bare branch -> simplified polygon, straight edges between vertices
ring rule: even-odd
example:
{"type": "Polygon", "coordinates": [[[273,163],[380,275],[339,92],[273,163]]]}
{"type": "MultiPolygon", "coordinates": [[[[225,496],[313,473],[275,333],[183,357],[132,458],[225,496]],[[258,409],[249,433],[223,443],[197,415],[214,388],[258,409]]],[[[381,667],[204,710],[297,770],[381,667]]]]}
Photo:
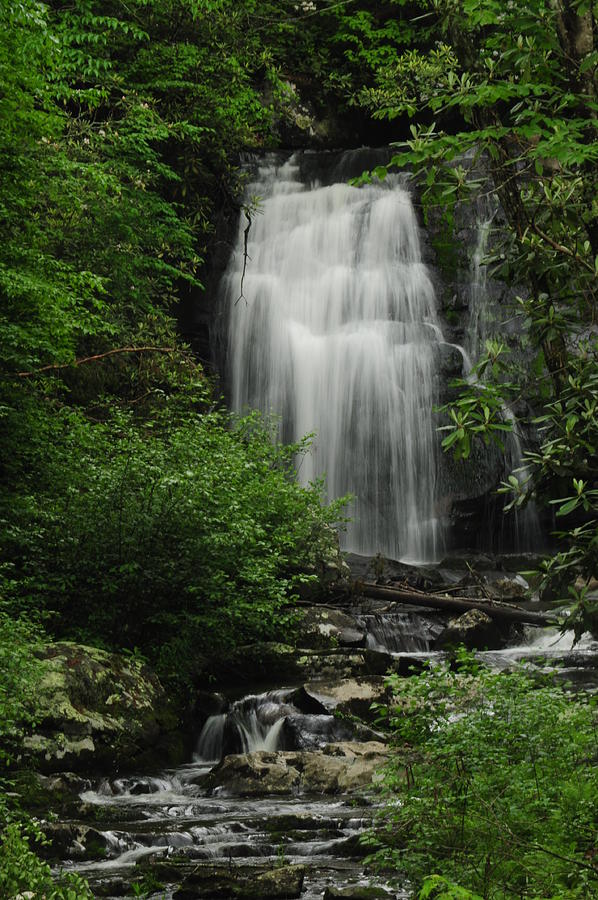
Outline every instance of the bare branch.
{"type": "Polygon", "coordinates": [[[240,294],[235,303],[235,307],[243,298],[247,303],[244,293],[244,281],[246,273],[248,258],[249,260],[248,251],[248,240],[250,231],[252,224],[252,218],[249,210],[245,207],[244,212],[248,224],[244,230],[243,268],[240,286],[240,294]]]}
{"type": "Polygon", "coordinates": [[[144,347],[132,347],[116,348],[106,352],[83,358],[77,359],[68,363],[47,365],[35,370],[17,373],[17,377],[26,378],[49,372],[58,371],[105,359],[118,354],[141,353],[155,352],[156,353],[176,353],[178,348],[168,347],[142,346],[144,347]]]}

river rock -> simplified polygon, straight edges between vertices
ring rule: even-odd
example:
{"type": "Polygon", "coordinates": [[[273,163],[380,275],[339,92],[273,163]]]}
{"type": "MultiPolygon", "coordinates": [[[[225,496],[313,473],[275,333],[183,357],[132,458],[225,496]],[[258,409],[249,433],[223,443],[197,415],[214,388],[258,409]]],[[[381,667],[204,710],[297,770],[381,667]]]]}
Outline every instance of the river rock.
{"type": "Polygon", "coordinates": [[[306,684],[304,689],[306,693],[322,704],[327,712],[331,712],[372,722],[378,715],[371,705],[384,702],[387,695],[387,689],[382,676],[371,676],[373,677],[353,678],[323,682],[319,681],[306,684]]]}
{"type": "Polygon", "coordinates": [[[342,742],[329,744],[319,751],[258,751],[251,753],[228,756],[211,772],[204,783],[209,789],[232,795],[247,796],[275,796],[294,793],[334,794],[353,791],[369,787],[388,758],[388,750],[383,743],[375,741],[363,742],[342,742]]]}
{"type": "Polygon", "coordinates": [[[161,684],[148,667],[130,658],[74,643],[63,642],[48,645],[41,661],[41,673],[36,696],[36,715],[38,722],[35,733],[22,739],[22,752],[42,773],[98,769],[113,766],[130,767],[168,758],[174,760],[184,751],[174,734],[179,722],[170,708],[161,684]]]}
{"type": "Polygon", "coordinates": [[[333,886],[327,887],[322,900],[388,900],[393,896],[383,888],[375,886],[355,885],[350,885],[342,888],[333,886]]]}
{"type": "Polygon", "coordinates": [[[360,628],[355,618],[337,609],[313,606],[307,609],[301,622],[297,642],[301,647],[319,649],[337,646],[346,647],[364,647],[366,636],[364,630],[360,628]]]}
{"type": "Polygon", "coordinates": [[[107,839],[101,832],[92,827],[77,823],[53,822],[44,822],[42,828],[49,843],[41,845],[38,851],[44,858],[54,861],[66,858],[83,857],[87,859],[96,859],[106,857],[107,839]]]}
{"type": "Polygon", "coordinates": [[[491,599],[502,600],[521,600],[527,597],[529,590],[529,584],[521,575],[511,575],[504,573],[497,574],[495,577],[486,576],[484,580],[484,586],[485,592],[491,599]]]}
{"type": "Polygon", "coordinates": [[[238,869],[228,866],[200,866],[185,878],[180,887],[174,894],[175,900],[194,900],[194,898],[222,898],[222,900],[292,900],[301,896],[305,874],[305,866],[284,866],[263,872],[242,868],[238,869]]]}
{"type": "Polygon", "coordinates": [[[351,884],[346,887],[340,888],[332,886],[327,887],[324,893],[323,900],[388,900],[392,895],[380,887],[374,887],[370,885],[356,884],[351,884]]]}
{"type": "Polygon", "coordinates": [[[506,645],[508,630],[503,629],[485,613],[477,609],[472,609],[457,617],[451,619],[445,629],[435,641],[435,649],[444,649],[451,646],[463,645],[468,649],[498,649],[506,645]]]}

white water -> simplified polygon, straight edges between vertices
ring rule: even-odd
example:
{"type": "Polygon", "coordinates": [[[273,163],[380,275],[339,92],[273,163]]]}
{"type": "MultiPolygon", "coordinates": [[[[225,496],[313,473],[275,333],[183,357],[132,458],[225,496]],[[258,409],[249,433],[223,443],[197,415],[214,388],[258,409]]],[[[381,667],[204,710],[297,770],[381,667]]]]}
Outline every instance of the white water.
{"type": "Polygon", "coordinates": [[[325,474],[329,498],[352,493],[356,499],[344,545],[347,550],[405,560],[434,561],[443,551],[443,530],[436,507],[438,437],[433,410],[436,398],[437,351],[442,340],[433,285],[421,256],[418,226],[410,195],[397,178],[357,189],[342,182],[331,186],[301,183],[297,154],[281,166],[265,162],[247,191],[248,196],[262,195],[261,214],[253,217],[242,300],[240,295],[244,220],[240,224],[238,244],[224,279],[229,316],[228,371],[234,409],[258,408],[281,416],[281,437],[294,441],[309,433],[315,433],[313,447],[300,466],[300,480],[306,484],[325,474]]]}
{"type": "MultiPolygon", "coordinates": [[[[486,262],[493,220],[499,208],[495,199],[482,198],[478,203],[477,240],[470,267],[469,321],[465,340],[464,367],[471,383],[475,383],[478,377],[469,371],[484,352],[486,341],[490,338],[502,339],[500,322],[496,319],[496,311],[488,295],[488,268],[486,262]]],[[[505,478],[513,473],[521,485],[525,485],[531,475],[523,462],[524,447],[516,417],[508,405],[503,406],[503,419],[512,425],[512,431],[503,433],[505,478]]],[[[541,528],[535,502],[528,502],[524,507],[517,507],[511,512],[514,546],[521,550],[538,548],[541,542],[541,528]]]]}

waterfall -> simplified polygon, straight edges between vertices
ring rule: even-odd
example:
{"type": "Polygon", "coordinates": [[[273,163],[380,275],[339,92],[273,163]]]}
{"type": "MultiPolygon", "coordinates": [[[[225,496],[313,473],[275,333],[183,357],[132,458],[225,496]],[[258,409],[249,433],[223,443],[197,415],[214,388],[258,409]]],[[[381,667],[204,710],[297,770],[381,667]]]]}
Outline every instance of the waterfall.
{"type": "Polygon", "coordinates": [[[311,450],[301,463],[299,477],[305,485],[324,475],[330,499],[350,492],[355,498],[343,546],[350,551],[412,561],[434,561],[443,551],[443,528],[437,512],[438,441],[433,407],[437,399],[437,370],[442,333],[438,320],[435,292],[421,253],[419,230],[409,191],[397,175],[356,189],[343,181],[327,185],[301,178],[299,153],[281,164],[271,157],[261,162],[246,195],[262,197],[248,236],[246,268],[241,299],[244,221],[240,223],[237,247],[223,280],[228,313],[228,378],[234,410],[257,408],[281,417],[281,439],[292,442],[311,432],[315,435],[311,450]]]}
{"type": "MultiPolygon", "coordinates": [[[[466,372],[477,362],[485,347],[487,338],[502,337],[500,330],[501,324],[488,291],[488,268],[485,260],[491,235],[492,223],[498,211],[497,201],[485,197],[478,200],[477,231],[476,246],[471,259],[470,274],[469,321],[466,334],[465,351],[471,361],[466,368],[466,372]]],[[[536,549],[541,541],[541,528],[535,502],[529,502],[524,508],[515,508],[511,514],[512,544],[520,550],[536,549]]],[[[512,431],[504,434],[504,465],[505,477],[515,472],[520,482],[524,484],[528,477],[527,468],[523,465],[524,443],[518,427],[517,418],[509,406],[505,405],[503,409],[503,419],[511,424],[512,431]]],[[[474,380],[475,376],[471,375],[469,380],[474,380]]]]}

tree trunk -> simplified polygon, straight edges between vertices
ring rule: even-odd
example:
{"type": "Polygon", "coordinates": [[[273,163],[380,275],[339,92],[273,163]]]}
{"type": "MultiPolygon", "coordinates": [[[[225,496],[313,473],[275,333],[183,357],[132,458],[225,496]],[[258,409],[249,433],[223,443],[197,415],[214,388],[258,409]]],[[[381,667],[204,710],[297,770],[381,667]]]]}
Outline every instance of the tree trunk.
{"type": "Polygon", "coordinates": [[[558,625],[560,620],[554,615],[525,610],[519,607],[501,602],[485,599],[458,598],[445,595],[430,594],[405,587],[398,587],[382,586],[367,582],[355,582],[356,591],[368,597],[430,608],[442,609],[457,613],[464,612],[475,608],[482,611],[492,618],[541,626],[558,625]]]}

